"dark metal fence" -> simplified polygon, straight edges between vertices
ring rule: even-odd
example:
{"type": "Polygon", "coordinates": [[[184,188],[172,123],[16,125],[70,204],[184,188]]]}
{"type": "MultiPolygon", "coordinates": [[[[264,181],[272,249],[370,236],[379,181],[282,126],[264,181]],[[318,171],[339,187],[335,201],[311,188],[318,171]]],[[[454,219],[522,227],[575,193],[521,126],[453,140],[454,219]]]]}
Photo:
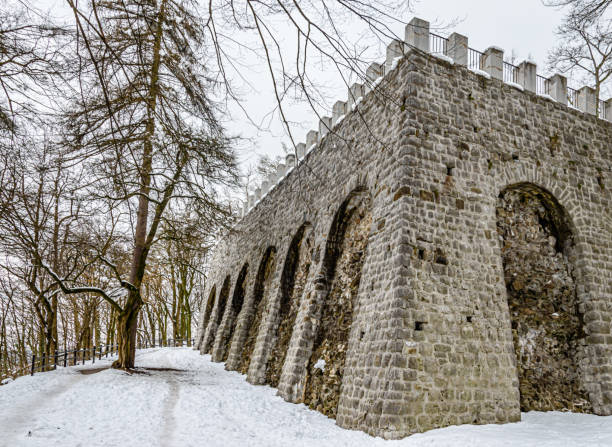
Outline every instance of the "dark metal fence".
{"type": "Polygon", "coordinates": [[[442,54],[447,55],[448,53],[448,39],[442,36],[430,32],[430,53],[442,54]]]}
{"type": "Polygon", "coordinates": [[[474,70],[482,70],[483,68],[484,53],[474,49],[468,47],[468,68],[474,70]]]}
{"type": "Polygon", "coordinates": [[[550,86],[550,80],[540,75],[536,75],[536,93],[542,95],[549,95],[549,97],[551,93],[550,86]]]}
{"type": "Polygon", "coordinates": [[[504,82],[518,84],[518,67],[508,62],[503,61],[503,78],[504,82]]]}
{"type": "Polygon", "coordinates": [[[568,105],[574,108],[578,108],[578,91],[570,87],[567,88],[568,105]]]}
{"type": "MultiPolygon", "coordinates": [[[[84,364],[91,359],[92,364],[95,364],[96,358],[99,360],[117,355],[118,351],[118,344],[110,344],[77,350],[57,351],[50,353],[44,353],[41,355],[32,354],[32,359],[30,363],[12,372],[9,376],[0,378],[0,382],[9,377],[14,378],[28,374],[33,375],[37,372],[43,372],[57,369],[58,366],[62,367],[66,367],[84,364]]],[[[189,347],[193,345],[194,339],[165,339],[160,338],[158,341],[158,347],[180,347],[185,346],[189,347]]],[[[144,349],[157,347],[154,339],[152,343],[145,341],[137,345],[137,349],[144,349]]]]}
{"type": "Polygon", "coordinates": [[[598,114],[599,118],[604,120],[608,119],[606,108],[606,102],[602,100],[599,100],[598,105],[598,114]]]}

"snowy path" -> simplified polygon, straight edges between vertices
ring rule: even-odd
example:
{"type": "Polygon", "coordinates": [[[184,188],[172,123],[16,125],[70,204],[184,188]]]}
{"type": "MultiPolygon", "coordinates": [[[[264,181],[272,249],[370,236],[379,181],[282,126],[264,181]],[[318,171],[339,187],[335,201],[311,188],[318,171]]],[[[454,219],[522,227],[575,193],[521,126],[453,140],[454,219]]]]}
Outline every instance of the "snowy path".
{"type": "MultiPolygon", "coordinates": [[[[142,373],[132,375],[108,369],[89,375],[81,375],[76,369],[93,368],[88,365],[20,378],[14,382],[0,388],[0,447],[18,446],[132,446],[136,447],[243,446],[383,446],[387,447],[460,446],[612,446],[612,418],[566,413],[528,413],[523,415],[523,421],[518,424],[451,427],[415,435],[400,441],[384,441],[359,432],[340,429],[328,418],[301,405],[288,404],[275,395],[276,390],[262,386],[257,387],[247,384],[243,375],[223,370],[223,364],[210,363],[210,356],[202,356],[187,347],[141,350],[136,358],[142,373]]],[[[108,366],[111,361],[96,362],[95,367],[108,366]]]]}

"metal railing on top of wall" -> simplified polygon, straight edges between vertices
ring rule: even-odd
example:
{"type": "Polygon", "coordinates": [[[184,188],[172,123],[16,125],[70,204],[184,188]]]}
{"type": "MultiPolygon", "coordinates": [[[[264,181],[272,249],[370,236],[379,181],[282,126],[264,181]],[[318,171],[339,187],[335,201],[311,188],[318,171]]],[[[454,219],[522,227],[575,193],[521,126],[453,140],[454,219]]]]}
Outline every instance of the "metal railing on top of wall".
{"type": "Polygon", "coordinates": [[[481,52],[472,48],[468,48],[468,68],[474,70],[483,70],[483,63],[484,53],[481,52]]]}
{"type": "Polygon", "coordinates": [[[429,47],[431,53],[448,55],[448,39],[442,36],[433,33],[429,33],[430,41],[429,47]]]}
{"type": "Polygon", "coordinates": [[[509,83],[513,83],[518,84],[518,74],[519,72],[518,67],[508,62],[503,61],[503,78],[504,82],[509,83]]]}
{"type": "Polygon", "coordinates": [[[550,96],[550,80],[540,75],[536,75],[536,93],[540,95],[546,95],[550,96]]]}
{"type": "MultiPolygon", "coordinates": [[[[429,32],[429,49],[430,53],[448,55],[448,39],[440,35],[429,32]]],[[[473,48],[468,47],[468,56],[467,65],[470,70],[484,70],[484,58],[485,54],[473,48]]],[[[519,67],[509,62],[503,61],[503,81],[507,83],[519,84],[519,67]]],[[[542,95],[551,96],[551,84],[549,79],[536,73],[536,94],[542,95]]],[[[568,105],[573,108],[578,109],[578,91],[570,87],[567,87],[567,95],[568,105]]],[[[598,100],[597,114],[600,119],[609,120],[606,101],[598,100]]]]}
{"type": "Polygon", "coordinates": [[[606,104],[605,101],[604,101],[600,99],[598,103],[598,114],[600,119],[606,120],[610,117],[607,116],[606,104]]]}

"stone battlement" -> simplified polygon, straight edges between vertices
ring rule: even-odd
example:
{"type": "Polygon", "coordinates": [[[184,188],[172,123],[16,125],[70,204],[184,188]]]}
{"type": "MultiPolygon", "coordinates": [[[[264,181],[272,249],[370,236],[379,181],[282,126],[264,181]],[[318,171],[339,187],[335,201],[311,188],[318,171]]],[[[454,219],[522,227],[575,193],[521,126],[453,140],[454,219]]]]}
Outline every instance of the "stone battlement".
{"type": "Polygon", "coordinates": [[[368,69],[366,85],[352,85],[348,101],[335,104],[332,118],[323,118],[318,132],[310,131],[306,143],[298,147],[298,164],[262,185],[260,199],[251,198],[251,209],[215,247],[198,333],[198,348],[216,361],[226,361],[226,369],[243,371],[251,384],[271,384],[286,401],[301,402],[336,419],[338,425],[393,439],[433,428],[462,423],[500,423],[519,420],[521,409],[564,409],[612,415],[612,124],[589,113],[588,96],[581,88],[585,113],[563,103],[562,78],[556,75],[543,87],[529,62],[518,66],[517,82],[504,82],[503,55],[496,47],[483,52],[474,68],[465,37],[453,35],[443,42],[429,36],[427,22],[414,19],[404,41],[390,44],[384,68],[376,63],[368,69]],[[539,94],[538,88],[549,88],[550,94],[539,94]],[[441,47],[444,57],[430,53],[441,47]]]}
{"type": "Polygon", "coordinates": [[[305,155],[316,148],[323,138],[337,126],[349,113],[353,113],[364,96],[376,89],[384,77],[390,74],[404,54],[412,49],[422,51],[447,62],[468,68],[475,73],[488,79],[499,79],[521,91],[531,92],[555,102],[592,115],[597,115],[600,119],[612,122],[612,99],[596,101],[595,90],[587,85],[577,89],[569,87],[565,76],[556,74],[547,79],[537,73],[537,66],[533,61],[525,60],[517,66],[504,61],[504,50],[493,45],[482,52],[468,47],[468,37],[453,32],[448,38],[430,32],[430,23],[424,20],[415,18],[406,26],[404,43],[394,39],[387,47],[386,59],[383,64],[373,63],[368,67],[363,83],[355,83],[348,89],[346,101],[336,100],[332,109],[332,117],[321,117],[317,129],[308,132],[306,142],[297,144],[295,153],[288,154],[284,163],[279,166],[278,170],[263,181],[239,206],[239,213],[242,217],[252,209],[269,191],[277,186],[285,177],[291,171],[304,160],[305,155]]]}

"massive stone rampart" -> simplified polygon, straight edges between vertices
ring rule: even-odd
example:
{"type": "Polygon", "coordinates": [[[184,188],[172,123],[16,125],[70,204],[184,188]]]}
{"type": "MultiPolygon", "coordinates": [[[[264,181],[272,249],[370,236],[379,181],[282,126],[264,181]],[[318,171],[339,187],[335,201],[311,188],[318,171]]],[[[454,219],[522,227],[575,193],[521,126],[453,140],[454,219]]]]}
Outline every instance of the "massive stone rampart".
{"type": "MultiPolygon", "coordinates": [[[[596,414],[612,414],[612,124],[590,113],[589,90],[581,89],[585,113],[553,99],[563,78],[553,77],[544,94],[537,94],[536,78],[523,69],[519,83],[506,82],[497,74],[499,49],[486,50],[477,69],[471,69],[462,48],[445,48],[443,57],[428,54],[423,35],[427,22],[416,19],[408,27],[405,46],[396,41],[390,46],[383,79],[376,65],[369,72],[369,88],[352,86],[348,105],[337,103],[333,120],[322,119],[321,138],[311,134],[307,154],[301,145],[298,164],[261,197],[250,198],[250,210],[216,246],[198,334],[198,347],[218,362],[227,357],[226,369],[242,369],[251,383],[262,384],[277,376],[278,346],[287,346],[278,383],[279,395],[292,402],[306,402],[312,407],[336,418],[338,425],[393,439],[445,425],[468,423],[500,423],[520,420],[523,373],[533,332],[555,344],[535,319],[520,316],[533,304],[546,319],[542,327],[562,329],[566,310],[574,328],[565,345],[575,350],[559,364],[573,363],[576,371],[571,378],[596,414]],[[509,253],[524,246],[510,238],[512,223],[529,220],[510,216],[513,200],[537,204],[524,240],[537,233],[540,246],[550,239],[550,258],[537,258],[536,266],[557,258],[560,267],[545,269],[538,279],[541,290],[563,288],[563,304],[557,309],[553,294],[520,293],[509,309],[509,299],[520,287],[509,253]],[[541,276],[551,272],[550,288],[541,276]]],[[[445,45],[463,45],[467,53],[467,39],[454,34],[445,45]]],[[[556,355],[552,347],[542,355],[556,355]]],[[[529,272],[518,272],[529,280],[529,272]]]]}

